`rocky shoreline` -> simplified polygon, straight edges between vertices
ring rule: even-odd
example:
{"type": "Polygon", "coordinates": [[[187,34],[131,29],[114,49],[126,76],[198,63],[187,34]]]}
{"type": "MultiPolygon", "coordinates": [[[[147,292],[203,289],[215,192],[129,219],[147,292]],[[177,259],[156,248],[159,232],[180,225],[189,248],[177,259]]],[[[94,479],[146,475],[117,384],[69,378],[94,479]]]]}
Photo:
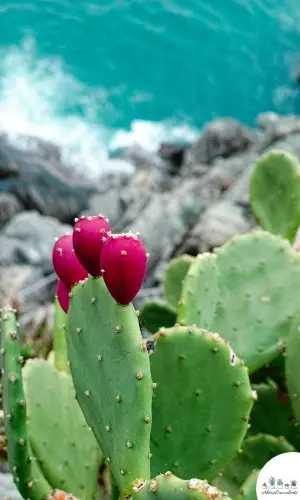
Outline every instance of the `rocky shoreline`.
{"type": "Polygon", "coordinates": [[[58,147],[35,139],[31,140],[30,148],[23,148],[10,140],[4,133],[0,137],[0,302],[2,307],[8,301],[13,302],[20,313],[21,325],[35,337],[40,328],[51,331],[52,313],[51,305],[55,291],[56,279],[52,269],[51,252],[54,238],[72,230],[73,218],[82,215],[102,213],[108,217],[114,232],[139,231],[150,255],[147,275],[144,286],[137,300],[137,304],[150,295],[159,296],[161,279],[168,259],[185,252],[194,255],[220,245],[235,235],[251,231],[256,225],[248,200],[249,177],[256,162],[260,155],[273,149],[280,149],[290,152],[300,159],[300,118],[292,116],[284,117],[269,112],[257,116],[257,128],[251,129],[232,119],[219,119],[208,124],[197,141],[191,145],[176,146],[164,144],[153,157],[138,148],[131,148],[120,152],[120,161],[130,166],[127,172],[104,175],[91,182],[79,177],[70,167],[63,164],[58,147]]]}

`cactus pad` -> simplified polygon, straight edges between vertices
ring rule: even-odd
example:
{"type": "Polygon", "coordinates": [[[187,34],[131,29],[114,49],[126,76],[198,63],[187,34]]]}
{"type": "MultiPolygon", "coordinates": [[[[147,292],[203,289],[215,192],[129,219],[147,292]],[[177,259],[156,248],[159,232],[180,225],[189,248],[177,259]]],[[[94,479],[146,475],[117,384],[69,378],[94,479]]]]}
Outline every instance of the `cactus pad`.
{"type": "Polygon", "coordinates": [[[253,210],[262,228],[272,233],[280,235],[288,240],[293,241],[300,223],[300,169],[297,159],[288,153],[281,151],[274,151],[262,157],[258,162],[252,174],[250,192],[251,190],[251,202],[253,210]]]}
{"type": "Polygon", "coordinates": [[[247,430],[249,416],[255,396],[251,389],[247,371],[228,346],[218,335],[194,328],[178,327],[164,330],[151,338],[156,344],[154,352],[150,357],[152,377],[154,382],[153,399],[153,420],[151,438],[151,471],[153,475],[167,468],[185,479],[198,476],[212,480],[220,469],[232,458],[240,447],[247,430]]]}
{"type": "Polygon", "coordinates": [[[226,500],[230,500],[226,494],[219,491],[216,487],[210,486],[207,482],[198,479],[184,480],[180,479],[172,474],[171,472],[166,472],[165,474],[161,474],[150,481],[144,482],[137,480],[135,483],[135,492],[132,498],[138,500],[220,500],[226,498],[226,500]]]}
{"type": "Polygon", "coordinates": [[[251,473],[243,484],[240,490],[240,494],[237,496],[236,500],[257,500],[256,487],[257,481],[260,471],[261,470],[255,470],[251,472],[251,473]]]}
{"type": "Polygon", "coordinates": [[[285,365],[286,379],[289,395],[294,413],[296,417],[298,424],[300,423],[300,378],[299,374],[300,344],[300,330],[298,326],[295,326],[289,338],[286,352],[285,365]]]}
{"type": "MultiPolygon", "coordinates": [[[[290,400],[287,393],[280,388],[275,382],[270,380],[268,383],[255,384],[251,387],[257,392],[258,398],[254,405],[251,415],[251,426],[250,430],[251,434],[268,433],[276,437],[283,436],[293,445],[300,450],[300,430],[298,425],[294,418],[290,400]],[[270,418],[270,408],[272,412],[272,418],[270,418]]],[[[300,340],[299,345],[300,348],[300,340]]]]}
{"type": "Polygon", "coordinates": [[[178,313],[177,322],[183,325],[194,325],[206,329],[210,329],[213,321],[218,298],[218,284],[217,267],[216,263],[217,259],[215,254],[204,253],[206,254],[199,254],[190,267],[184,281],[178,313]]]}
{"type": "Polygon", "coordinates": [[[171,306],[160,301],[149,301],[141,308],[140,313],[141,322],[142,326],[145,326],[148,331],[152,333],[156,333],[160,327],[165,327],[167,328],[173,326],[176,322],[176,310],[171,306]]]}
{"type": "Polygon", "coordinates": [[[36,359],[26,363],[23,370],[24,386],[27,405],[28,423],[30,442],[34,453],[38,459],[42,471],[52,486],[67,491],[80,498],[92,499],[97,487],[97,478],[102,456],[95,438],[89,429],[75,397],[74,390],[70,376],[62,372],[58,372],[52,365],[43,360],[36,359]]]}
{"type": "Polygon", "coordinates": [[[300,260],[287,241],[268,233],[260,232],[237,237],[219,249],[217,262],[219,274],[219,300],[212,329],[229,341],[234,351],[245,363],[251,372],[259,368],[276,358],[283,348],[286,341],[300,312],[300,260]]]}
{"type": "Polygon", "coordinates": [[[68,317],[60,305],[58,298],[55,298],[54,307],[55,311],[54,316],[54,338],[53,342],[54,356],[54,362],[55,366],[58,371],[64,371],[68,373],[69,371],[67,355],[66,339],[65,337],[67,321],[68,317]]]}
{"type": "Polygon", "coordinates": [[[295,448],[283,437],[276,437],[266,434],[257,434],[259,435],[248,437],[244,442],[242,448],[235,458],[227,465],[224,471],[224,476],[231,478],[240,489],[253,470],[260,469],[269,461],[274,457],[282,453],[295,452],[295,448]]]}
{"type": "Polygon", "coordinates": [[[191,264],[194,262],[194,257],[186,254],[171,260],[168,265],[164,279],[164,290],[166,299],[169,304],[177,309],[179,302],[181,298],[183,282],[191,264]]]}
{"type": "Polygon", "coordinates": [[[22,378],[22,366],[23,360],[20,354],[20,346],[18,336],[15,313],[12,309],[8,309],[2,312],[1,324],[3,375],[2,379],[3,389],[3,399],[5,419],[5,429],[7,440],[7,448],[9,464],[13,473],[14,480],[22,496],[26,499],[38,498],[40,499],[45,498],[51,489],[48,483],[38,472],[38,468],[31,451],[26,420],[26,404],[23,387],[22,378]]]}
{"type": "Polygon", "coordinates": [[[150,479],[150,468],[149,447],[151,423],[151,407],[152,385],[149,359],[146,346],[141,336],[137,315],[132,305],[121,306],[111,297],[102,278],[91,278],[73,288],[68,320],[67,344],[69,360],[77,398],[88,423],[91,427],[107,459],[110,463],[113,475],[123,495],[132,493],[132,481],[138,477],[150,479]]]}

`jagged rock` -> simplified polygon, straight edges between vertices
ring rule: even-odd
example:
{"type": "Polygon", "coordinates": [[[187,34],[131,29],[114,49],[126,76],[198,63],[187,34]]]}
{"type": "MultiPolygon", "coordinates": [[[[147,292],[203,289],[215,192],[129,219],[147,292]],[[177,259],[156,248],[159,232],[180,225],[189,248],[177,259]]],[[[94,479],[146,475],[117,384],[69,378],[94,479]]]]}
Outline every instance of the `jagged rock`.
{"type": "Polygon", "coordinates": [[[120,173],[118,174],[114,174],[108,175],[103,179],[100,187],[97,193],[93,194],[89,199],[87,207],[80,215],[93,215],[102,214],[109,219],[111,226],[114,226],[124,212],[124,207],[122,204],[121,197],[131,178],[131,175],[120,173]]]}
{"type": "Polygon", "coordinates": [[[257,119],[257,123],[260,128],[262,128],[267,135],[269,139],[276,140],[283,138],[290,134],[292,134],[296,132],[300,132],[300,119],[297,117],[292,115],[283,117],[276,114],[272,112],[266,112],[258,115],[257,119]]]}
{"type": "Polygon", "coordinates": [[[41,151],[26,149],[11,142],[6,135],[0,135],[0,192],[14,194],[27,210],[38,210],[41,214],[53,216],[64,222],[69,222],[86,206],[88,197],[97,189],[93,186],[76,178],[76,173],[62,164],[56,154],[47,153],[50,160],[46,158],[45,147],[40,146],[41,151]]]}
{"type": "MultiPolygon", "coordinates": [[[[22,302],[22,292],[27,288],[39,282],[43,277],[41,270],[28,265],[18,266],[0,267],[0,308],[4,307],[4,306],[13,304],[18,308],[22,302]]],[[[45,299],[45,290],[39,290],[37,294],[32,293],[26,295],[26,301],[34,304],[43,302],[45,299]]]]}
{"type": "Polygon", "coordinates": [[[220,190],[215,186],[211,184],[204,184],[203,179],[185,179],[173,190],[169,192],[159,193],[153,194],[150,201],[135,221],[134,228],[127,226],[126,231],[131,229],[140,233],[146,248],[150,255],[148,262],[148,275],[149,279],[146,283],[151,283],[151,273],[155,267],[159,262],[168,260],[174,251],[181,243],[187,232],[192,228],[202,212],[206,209],[208,205],[217,199],[220,190]]]}
{"type": "Polygon", "coordinates": [[[0,499],[3,500],[22,500],[22,498],[17,489],[13,481],[13,478],[11,473],[4,473],[0,472],[0,499]]]}
{"type": "Polygon", "coordinates": [[[0,193],[0,228],[1,228],[16,214],[22,211],[24,208],[21,202],[13,195],[9,193],[0,193]]]}
{"type": "Polygon", "coordinates": [[[243,126],[236,120],[229,118],[214,120],[204,128],[203,133],[196,143],[187,151],[186,160],[187,164],[193,163],[200,164],[211,164],[216,158],[221,157],[227,158],[233,154],[247,150],[254,142],[254,136],[247,127],[243,126]]]}
{"type": "Polygon", "coordinates": [[[28,212],[23,212],[14,216],[10,222],[5,226],[0,236],[0,262],[2,266],[19,265],[30,265],[40,267],[45,274],[53,271],[52,264],[52,249],[55,238],[72,231],[72,226],[62,224],[54,218],[40,215],[37,211],[32,211],[28,212]]]}
{"type": "Polygon", "coordinates": [[[250,231],[254,224],[253,220],[246,217],[242,206],[238,206],[229,200],[223,200],[208,208],[201,217],[199,223],[195,226],[191,235],[187,240],[182,251],[196,253],[206,251],[210,251],[214,248],[222,245],[236,235],[245,233],[250,231]]]}

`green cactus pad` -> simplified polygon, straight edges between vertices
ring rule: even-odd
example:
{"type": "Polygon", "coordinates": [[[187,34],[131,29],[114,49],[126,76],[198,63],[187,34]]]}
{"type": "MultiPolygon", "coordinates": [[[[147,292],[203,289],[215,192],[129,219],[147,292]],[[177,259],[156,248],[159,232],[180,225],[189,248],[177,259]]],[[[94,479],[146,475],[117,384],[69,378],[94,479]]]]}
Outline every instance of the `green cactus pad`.
{"type": "Polygon", "coordinates": [[[260,232],[237,237],[218,250],[219,290],[219,300],[212,329],[230,342],[232,348],[248,367],[251,373],[274,359],[283,348],[285,343],[300,312],[300,260],[287,241],[279,237],[264,232],[260,232]]]}
{"type": "Polygon", "coordinates": [[[293,330],[289,338],[287,346],[285,361],[285,365],[286,379],[289,395],[291,402],[292,407],[298,424],[300,424],[300,378],[299,374],[300,362],[299,364],[300,356],[300,328],[296,325],[293,330]]]}
{"type": "Polygon", "coordinates": [[[257,500],[256,487],[257,481],[260,471],[261,470],[253,470],[241,487],[240,492],[240,493],[236,498],[236,500],[257,500]]]}
{"type": "Polygon", "coordinates": [[[259,435],[248,437],[244,442],[241,451],[226,467],[224,471],[224,476],[231,478],[237,485],[240,488],[247,479],[253,470],[261,469],[269,461],[274,457],[283,453],[295,452],[295,448],[283,437],[276,437],[266,434],[257,434],[259,435]]]}
{"type": "Polygon", "coordinates": [[[22,378],[22,368],[23,360],[20,354],[20,346],[15,314],[12,309],[7,309],[2,312],[1,322],[2,354],[3,377],[2,375],[3,395],[3,400],[5,419],[5,430],[7,441],[7,450],[10,467],[13,473],[14,480],[22,496],[26,499],[44,499],[51,490],[49,485],[39,472],[37,464],[34,463],[34,458],[31,452],[26,419],[26,404],[23,387],[22,378]]]}
{"type": "Polygon", "coordinates": [[[164,279],[164,290],[166,299],[169,304],[177,309],[179,302],[181,298],[183,282],[191,264],[194,262],[194,257],[186,254],[171,260],[168,265],[164,279]]]}
{"type": "Polygon", "coordinates": [[[67,364],[68,359],[67,358],[66,338],[65,337],[67,321],[68,317],[61,307],[57,298],[55,296],[54,308],[55,306],[54,323],[54,341],[53,346],[54,352],[55,366],[57,370],[62,371],[69,373],[69,368],[67,364]]]}
{"type": "Polygon", "coordinates": [[[171,306],[160,301],[148,301],[140,310],[140,318],[142,326],[145,326],[148,331],[152,333],[156,333],[160,327],[165,327],[167,328],[173,326],[176,322],[176,310],[171,306]]]}
{"type": "Polygon", "coordinates": [[[274,151],[262,157],[258,162],[252,174],[250,188],[252,209],[263,229],[272,233],[280,235],[288,240],[293,241],[300,223],[300,169],[297,159],[288,153],[281,151],[274,151]]]}
{"type": "Polygon", "coordinates": [[[218,297],[218,282],[216,258],[214,254],[205,253],[198,255],[193,264],[191,265],[184,281],[182,293],[178,313],[177,322],[182,325],[194,325],[209,330],[212,324],[216,308],[218,297]]]}
{"type": "Polygon", "coordinates": [[[87,425],[81,410],[76,400],[71,377],[63,372],[58,372],[49,362],[39,359],[28,361],[23,369],[24,389],[27,403],[28,425],[30,441],[34,454],[38,458],[41,469],[51,485],[56,488],[64,490],[80,498],[92,499],[97,488],[98,471],[102,460],[102,455],[96,440],[87,425]]]}
{"type": "Polygon", "coordinates": [[[220,491],[215,487],[211,486],[205,481],[197,479],[185,480],[180,479],[172,474],[171,471],[158,476],[151,480],[146,482],[142,482],[138,480],[135,483],[135,492],[132,498],[138,500],[218,500],[225,499],[230,500],[228,496],[220,491]]]}
{"type": "Polygon", "coordinates": [[[251,434],[268,433],[276,437],[283,436],[293,445],[300,450],[300,430],[299,425],[294,418],[290,400],[286,391],[282,391],[275,382],[270,380],[266,383],[256,384],[252,384],[253,390],[257,391],[258,398],[254,405],[251,415],[251,426],[250,430],[251,434]],[[272,411],[272,418],[270,418],[270,411],[272,411]]]}
{"type": "Polygon", "coordinates": [[[72,296],[68,316],[67,346],[76,395],[87,421],[91,427],[105,455],[110,462],[113,475],[123,495],[132,493],[131,482],[139,476],[146,480],[150,478],[150,445],[152,385],[148,353],[140,332],[138,318],[132,304],[123,307],[114,301],[101,278],[96,279],[91,277],[82,284],[75,286],[72,290],[72,296]]]}
{"type": "Polygon", "coordinates": [[[150,339],[156,343],[154,352],[150,357],[152,376],[154,384],[153,405],[153,420],[151,438],[151,469],[152,475],[167,469],[186,479],[190,477],[204,477],[211,481],[220,469],[232,458],[240,447],[247,430],[249,416],[255,397],[251,389],[247,371],[228,346],[218,335],[194,328],[177,327],[162,331],[150,339]]]}

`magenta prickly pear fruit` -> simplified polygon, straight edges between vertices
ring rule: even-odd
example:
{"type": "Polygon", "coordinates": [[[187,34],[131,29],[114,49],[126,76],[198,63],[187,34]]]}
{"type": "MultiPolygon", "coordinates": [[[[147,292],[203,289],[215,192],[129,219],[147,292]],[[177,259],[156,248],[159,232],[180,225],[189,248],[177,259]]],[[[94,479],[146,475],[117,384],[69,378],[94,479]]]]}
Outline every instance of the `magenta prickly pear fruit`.
{"type": "Polygon", "coordinates": [[[147,254],[142,242],[138,235],[130,233],[118,235],[110,235],[104,243],[101,255],[101,271],[106,285],[113,298],[121,305],[127,305],[134,299],[141,287],[146,273],[147,263],[147,254]]]}
{"type": "Polygon", "coordinates": [[[100,254],[104,243],[108,233],[111,229],[107,220],[103,216],[99,215],[99,216],[82,217],[76,221],[73,232],[73,244],[75,253],[78,259],[85,269],[93,276],[101,276],[100,254]]]}
{"type": "Polygon", "coordinates": [[[71,286],[88,277],[88,273],[79,261],[75,254],[73,247],[72,235],[66,235],[59,238],[55,243],[53,248],[52,257],[53,266],[56,273],[61,280],[67,285],[71,286]]]}
{"type": "Polygon", "coordinates": [[[62,280],[58,280],[57,288],[56,293],[57,298],[61,307],[64,311],[66,313],[68,312],[70,300],[70,295],[69,297],[70,291],[71,291],[69,286],[65,284],[62,280]]]}

